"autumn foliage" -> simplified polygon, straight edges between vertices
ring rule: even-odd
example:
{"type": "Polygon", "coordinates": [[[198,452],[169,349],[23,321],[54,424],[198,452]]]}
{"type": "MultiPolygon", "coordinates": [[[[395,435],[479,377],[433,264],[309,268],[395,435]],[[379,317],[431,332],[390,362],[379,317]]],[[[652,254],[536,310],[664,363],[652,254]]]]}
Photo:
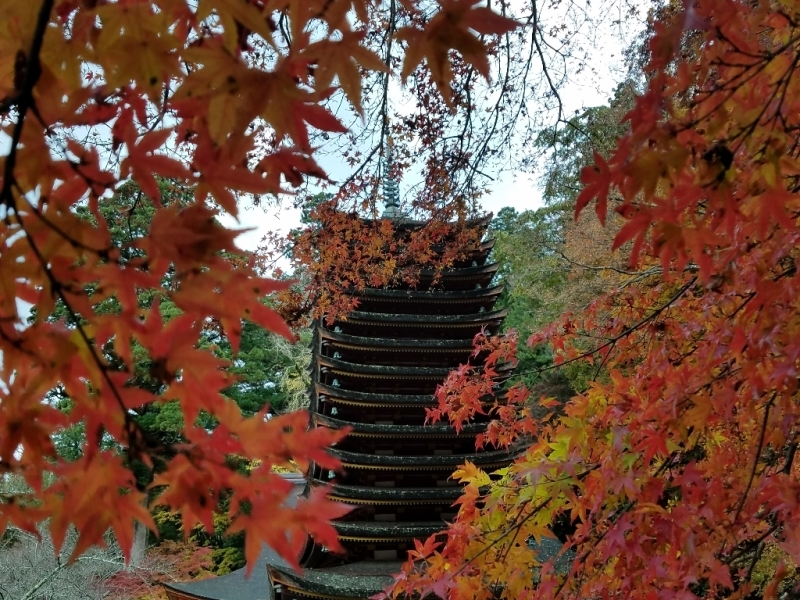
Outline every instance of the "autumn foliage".
{"type": "MultiPolygon", "coordinates": [[[[137,521],[152,528],[148,499],[181,512],[186,532],[198,521],[209,528],[224,495],[232,531],[246,530],[246,552],[251,564],[264,541],[292,562],[308,532],[331,550],[338,546],[330,520],[343,511],[319,490],[290,510],[282,505],[292,486],[272,470],[291,461],[339,467],[324,449],[338,437],[324,428],[309,430],[306,414],[247,418],[220,392],[231,384],[223,361],[199,344],[203,328],[217,323],[236,349],[244,319],[291,338],[289,327],[262,300],[289,284],[264,278],[254,261],[234,260],[236,234],[215,219],[222,211],[235,216],[242,196],[280,193],[326,174],[314,160],[313,133],[346,129],[324,104],[339,88],[360,115],[365,72],[399,68],[367,48],[373,4],[358,0],[153,0],[6,0],[0,3],[0,124],[5,142],[0,170],[0,476],[21,476],[29,490],[0,498],[0,532],[10,524],[32,532],[47,519],[57,547],[72,525],[80,532],[76,555],[111,531],[127,551],[137,521]],[[152,224],[131,260],[113,240],[99,206],[122,183],[132,179],[156,208],[152,224]],[[179,443],[163,443],[143,431],[132,414],[138,406],[177,401],[185,423],[179,443]],[[86,429],[83,453],[70,462],[57,454],[52,437],[79,423],[86,429]],[[161,205],[159,178],[178,180],[195,191],[186,206],[161,205]],[[132,385],[134,348],[148,356],[158,393],[132,385]],[[55,388],[71,401],[63,411],[47,400],[55,388]],[[162,315],[159,299],[171,301],[180,313],[169,320],[162,315]],[[149,466],[152,477],[144,483],[133,475],[132,464],[149,466]],[[68,320],[51,320],[57,304],[68,312],[68,320]],[[94,219],[77,218],[77,206],[87,207],[94,219]],[[201,414],[216,423],[212,429],[197,425],[201,414]],[[142,305],[142,291],[157,300],[142,305]]],[[[799,239],[800,6],[792,0],[698,0],[655,22],[645,88],[625,118],[630,128],[609,157],[584,170],[578,212],[592,205],[601,224],[612,209],[623,222],[611,247],[629,249],[630,282],[531,337],[529,345],[548,344],[559,363],[588,362],[597,376],[588,390],[545,419],[522,384],[499,393],[490,378],[497,368],[514,363],[515,338],[479,338],[477,351],[491,357],[483,372],[463,368],[448,378],[432,416],[460,424],[481,410],[500,417],[481,441],[520,449],[514,465],[492,476],[467,463],[456,475],[467,487],[447,536],[419,543],[392,593],[432,593],[451,598],[668,598],[775,596],[785,589],[800,558],[800,468],[797,464],[800,301],[797,267],[799,239]],[[566,569],[538,555],[538,541],[554,535],[553,523],[566,545],[566,569]],[[766,575],[760,566],[777,556],[766,575]]],[[[294,298],[330,315],[352,309],[350,290],[419,276],[405,266],[433,260],[431,245],[453,240],[469,245],[448,223],[467,219],[464,196],[440,208],[426,205],[432,225],[400,249],[391,246],[395,233],[385,221],[356,219],[334,201],[318,207],[319,228],[298,237],[296,254],[339,285],[294,298]],[[341,247],[319,245],[319,236],[348,241],[341,247]]],[[[426,93],[438,88],[445,106],[455,107],[454,72],[488,73],[489,36],[509,32],[516,24],[469,0],[442,0],[429,15],[407,0],[400,5],[411,24],[395,33],[406,54],[399,74],[408,78],[423,60],[428,69],[426,93]]]]}
{"type": "Polygon", "coordinates": [[[291,253],[296,272],[304,272],[307,278],[300,290],[295,287],[277,293],[277,309],[287,322],[294,325],[321,318],[331,322],[336,318],[343,318],[358,305],[357,294],[367,288],[390,287],[400,284],[416,287],[424,270],[430,272],[435,286],[442,271],[479,248],[481,232],[471,225],[464,206],[458,204],[436,207],[418,206],[429,218],[417,227],[399,230],[392,220],[381,218],[361,219],[357,212],[341,210],[352,206],[352,202],[337,197],[319,204],[311,213],[314,223],[291,236],[291,253]]]}
{"type": "MultiPolygon", "coordinates": [[[[223,362],[198,344],[203,327],[218,323],[236,350],[243,318],[289,338],[292,332],[262,300],[289,284],[262,278],[252,261],[233,260],[236,234],[215,219],[223,211],[236,217],[238,200],[245,195],[276,194],[325,174],[314,160],[309,131],[342,132],[345,127],[322,105],[339,87],[359,113],[363,69],[388,70],[383,61],[362,44],[370,23],[366,1],[190,0],[7,0],[0,3],[0,121],[4,141],[0,173],[0,476],[21,475],[30,491],[0,499],[0,533],[10,523],[30,531],[47,518],[57,548],[71,525],[80,532],[75,556],[111,531],[128,552],[137,520],[152,529],[148,501],[181,511],[186,532],[198,521],[212,528],[212,515],[225,494],[232,531],[246,530],[246,553],[251,564],[264,541],[292,563],[308,532],[332,550],[339,546],[329,520],[345,511],[318,490],[291,510],[281,505],[293,487],[272,470],[293,460],[302,469],[311,461],[334,470],[339,464],[324,451],[340,435],[323,428],[310,430],[303,412],[265,420],[263,412],[248,419],[220,392],[230,384],[223,362]],[[99,208],[121,182],[133,180],[156,210],[148,235],[136,242],[135,258],[124,261],[99,208]],[[180,443],[166,444],[147,435],[136,422],[132,409],[167,400],[179,402],[184,422],[180,443]],[[57,455],[52,436],[79,423],[87,432],[81,457],[71,462],[57,455]],[[134,346],[152,361],[150,378],[161,383],[158,393],[132,386],[134,346]],[[195,190],[185,206],[161,205],[159,178],[171,178],[195,190]],[[60,410],[46,400],[54,388],[70,399],[70,410],[60,410]],[[145,483],[133,477],[132,464],[149,466],[153,476],[145,483]],[[161,315],[159,298],[169,300],[180,313],[170,320],[161,315]],[[57,303],[67,311],[67,321],[48,320],[57,303]],[[217,424],[207,429],[196,424],[200,414],[217,424]],[[245,473],[236,468],[244,459],[258,466],[245,473]],[[92,219],[77,218],[76,207],[87,207],[92,219]],[[140,301],[143,293],[156,300],[144,307],[140,301]]],[[[447,0],[428,24],[405,30],[411,70],[425,57],[441,89],[447,89],[452,48],[482,72],[487,45],[476,35],[508,31],[516,25],[467,0],[447,0]]]]}
{"type": "Polygon", "coordinates": [[[210,548],[199,547],[193,543],[179,543],[167,541],[149,551],[142,564],[116,572],[110,577],[98,584],[104,597],[113,600],[124,600],[135,599],[168,600],[161,584],[176,581],[207,578],[210,574],[209,569],[212,565],[210,548]]]}
{"type": "MultiPolygon", "coordinates": [[[[577,213],[592,205],[601,222],[612,209],[625,221],[612,244],[616,248],[630,242],[629,269],[659,277],[603,295],[578,314],[567,314],[527,342],[551,345],[558,365],[582,360],[593,365],[596,382],[564,407],[565,416],[532,423],[524,403],[512,412],[500,401],[498,413],[509,435],[496,441],[519,444],[521,454],[511,467],[492,476],[468,465],[457,474],[467,486],[456,520],[444,537],[418,544],[393,592],[419,591],[449,598],[774,598],[795,588],[800,557],[800,497],[798,368],[800,355],[800,278],[797,267],[800,227],[798,140],[800,105],[800,6],[795,2],[702,0],[688,3],[673,18],[657,21],[649,47],[648,86],[625,118],[631,127],[607,160],[596,154],[595,165],[584,169],[577,213]],[[538,555],[538,541],[554,535],[552,524],[560,522],[567,567],[538,555]]],[[[479,373],[465,373],[448,381],[435,415],[461,421],[480,408],[467,393],[481,385],[479,373]]],[[[479,339],[480,347],[494,352],[507,342],[479,339]]]]}

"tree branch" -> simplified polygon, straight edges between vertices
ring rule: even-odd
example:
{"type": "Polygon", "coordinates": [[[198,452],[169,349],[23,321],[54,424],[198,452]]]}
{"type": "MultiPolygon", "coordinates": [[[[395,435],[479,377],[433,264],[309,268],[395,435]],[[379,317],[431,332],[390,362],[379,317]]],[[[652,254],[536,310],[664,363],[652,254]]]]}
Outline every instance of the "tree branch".
{"type": "Polygon", "coordinates": [[[0,204],[5,204],[7,208],[16,210],[16,202],[13,196],[12,188],[16,181],[14,177],[14,169],[16,165],[17,152],[26,116],[34,103],[33,90],[41,74],[40,54],[47,26],[49,22],[54,0],[43,0],[37,19],[29,52],[25,64],[25,75],[22,86],[15,103],[19,112],[12,134],[9,152],[6,158],[4,167],[2,188],[0,188],[0,204]]]}

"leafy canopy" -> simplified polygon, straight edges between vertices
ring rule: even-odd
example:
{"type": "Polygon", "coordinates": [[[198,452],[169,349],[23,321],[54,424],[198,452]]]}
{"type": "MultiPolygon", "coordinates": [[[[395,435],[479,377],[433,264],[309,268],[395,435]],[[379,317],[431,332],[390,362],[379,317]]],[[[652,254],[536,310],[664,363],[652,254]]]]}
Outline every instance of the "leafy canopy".
{"type": "MultiPolygon", "coordinates": [[[[326,177],[314,160],[309,131],[342,132],[343,126],[322,104],[339,86],[359,112],[361,69],[391,69],[362,44],[374,25],[363,0],[201,0],[10,0],[0,3],[0,126],[5,140],[0,165],[0,473],[23,476],[31,492],[0,499],[0,532],[11,524],[34,533],[36,524],[48,518],[55,546],[60,547],[70,524],[80,532],[72,554],[77,556],[111,529],[125,552],[131,547],[135,520],[155,529],[144,502],[149,491],[159,492],[157,502],[181,512],[186,532],[198,521],[213,530],[212,514],[225,493],[232,532],[246,530],[246,553],[251,564],[264,541],[292,563],[308,532],[332,550],[339,547],[329,520],[344,511],[318,490],[292,510],[282,505],[291,488],[271,468],[294,460],[302,469],[311,460],[334,470],[338,464],[323,449],[341,435],[322,428],[310,430],[304,412],[265,420],[263,410],[250,417],[222,393],[232,384],[223,360],[199,344],[207,322],[218,323],[236,353],[245,320],[291,339],[289,327],[261,301],[265,295],[287,288],[288,283],[262,278],[252,260],[231,261],[237,234],[215,219],[222,210],[236,217],[239,196],[277,194],[312,177],[326,177]],[[116,243],[103,207],[120,184],[132,179],[153,216],[146,233],[129,246],[116,243]],[[164,401],[175,402],[182,416],[179,440],[171,443],[148,434],[134,414],[145,406],[164,401]],[[53,436],[78,424],[86,431],[81,453],[70,462],[57,454],[53,436]],[[167,464],[146,487],[136,480],[130,467],[135,462],[151,465],[155,457],[168,457],[167,464]],[[159,178],[176,180],[192,191],[183,203],[162,203],[159,178]],[[72,405],[66,413],[47,400],[53,389],[61,389],[72,405]],[[136,362],[148,360],[150,386],[136,386],[136,362]],[[259,461],[251,472],[239,473],[230,457],[259,461]],[[66,312],[64,320],[48,320],[58,302],[66,312]],[[198,417],[205,414],[219,424],[214,429],[203,427],[198,417]],[[55,475],[52,485],[42,483],[45,471],[55,475]],[[27,305],[36,317],[26,325],[27,305]],[[176,309],[167,319],[166,305],[176,309]]],[[[443,1],[427,24],[421,21],[402,32],[410,53],[405,73],[424,57],[446,98],[454,49],[483,73],[488,46],[478,34],[509,32],[517,25],[470,0],[443,1]]]]}
{"type": "MultiPolygon", "coordinates": [[[[549,343],[558,364],[589,363],[596,373],[606,372],[566,405],[563,418],[532,419],[526,386],[516,384],[494,408],[501,421],[484,441],[520,445],[523,451],[510,467],[492,476],[468,464],[455,475],[468,486],[447,535],[417,545],[392,593],[398,595],[415,590],[449,598],[774,598],[797,587],[797,574],[787,579],[800,559],[800,498],[798,360],[800,356],[800,278],[797,267],[800,232],[800,75],[800,4],[793,1],[700,0],[663,14],[653,25],[644,91],[624,118],[630,128],[606,158],[599,151],[581,173],[576,216],[591,206],[601,224],[611,212],[622,221],[610,249],[628,246],[629,278],[576,313],[565,315],[527,340],[530,345],[549,343]],[[568,550],[565,567],[539,552],[541,540],[554,537],[555,520],[572,524],[560,532],[568,550]]],[[[481,409],[480,397],[491,391],[491,381],[464,368],[450,377],[438,394],[440,405],[430,416],[460,423],[481,409]]],[[[479,339],[479,348],[498,361],[515,361],[514,338],[479,339]]]]}

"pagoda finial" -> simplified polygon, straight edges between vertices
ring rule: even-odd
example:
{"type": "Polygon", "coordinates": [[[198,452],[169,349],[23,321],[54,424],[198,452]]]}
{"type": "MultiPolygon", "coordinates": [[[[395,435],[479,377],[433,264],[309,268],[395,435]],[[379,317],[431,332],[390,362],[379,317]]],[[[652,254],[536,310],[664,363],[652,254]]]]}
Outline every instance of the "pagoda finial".
{"type": "Polygon", "coordinates": [[[382,217],[387,218],[397,218],[402,216],[399,207],[399,187],[398,183],[391,174],[391,169],[393,161],[393,138],[389,136],[387,142],[387,148],[383,166],[383,178],[382,183],[385,208],[382,217]]]}

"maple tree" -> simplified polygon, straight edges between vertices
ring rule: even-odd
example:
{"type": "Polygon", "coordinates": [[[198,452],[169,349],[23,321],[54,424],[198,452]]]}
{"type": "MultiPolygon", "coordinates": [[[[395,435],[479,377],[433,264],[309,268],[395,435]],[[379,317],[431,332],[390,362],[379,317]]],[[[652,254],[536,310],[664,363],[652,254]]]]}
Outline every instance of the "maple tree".
{"type": "MultiPolygon", "coordinates": [[[[798,464],[800,280],[797,271],[800,201],[798,197],[798,79],[800,7],[796,2],[700,0],[660,14],[649,41],[645,88],[625,117],[630,128],[606,159],[598,153],[582,173],[576,213],[593,204],[597,220],[604,223],[611,208],[623,221],[611,249],[630,243],[628,269],[658,280],[630,284],[599,297],[580,313],[566,314],[528,340],[529,344],[549,343],[561,365],[582,361],[609,374],[565,405],[563,418],[531,419],[533,401],[524,385],[515,384],[493,408],[500,420],[481,442],[521,447],[518,459],[508,468],[491,475],[468,463],[454,475],[466,485],[456,520],[443,535],[418,544],[392,592],[395,596],[412,591],[450,598],[774,598],[797,593],[800,552],[800,468],[798,464]],[[571,524],[557,532],[565,545],[566,568],[538,555],[538,541],[553,536],[555,520],[571,524]]],[[[490,379],[464,368],[452,374],[438,393],[440,405],[430,416],[461,424],[475,414],[492,391],[490,379]]],[[[515,338],[478,339],[476,345],[497,363],[515,361],[515,338]]]]}
{"type": "MultiPolygon", "coordinates": [[[[493,258],[501,264],[499,275],[505,288],[497,306],[510,309],[503,325],[508,329],[515,329],[520,337],[526,338],[567,311],[580,312],[601,293],[635,281],[641,274],[628,269],[623,253],[610,251],[613,238],[624,221],[615,214],[609,215],[611,221],[604,227],[591,215],[585,213],[576,221],[574,215],[582,168],[592,163],[594,151],[607,158],[619,137],[627,131],[627,125],[620,120],[632,106],[635,93],[634,73],[620,85],[607,105],[590,108],[570,118],[564,128],[552,127],[543,129],[536,142],[546,152],[541,161],[541,183],[544,206],[519,212],[510,207],[502,208],[492,222],[490,235],[496,238],[493,258]]],[[[586,389],[586,380],[594,375],[596,369],[578,361],[554,370],[552,353],[546,345],[531,347],[520,345],[517,351],[517,376],[526,382],[535,397],[543,393],[562,401],[586,389]]]]}
{"type": "MultiPolygon", "coordinates": [[[[60,548],[71,525],[80,533],[73,549],[74,558],[112,532],[125,554],[130,551],[135,521],[154,529],[145,497],[157,492],[156,502],[181,512],[184,532],[199,522],[211,531],[214,511],[226,497],[231,533],[246,531],[245,551],[251,565],[264,541],[292,563],[308,533],[330,549],[339,548],[330,520],[346,511],[317,490],[291,510],[282,504],[292,487],[272,470],[292,460],[302,469],[311,461],[333,470],[339,465],[324,449],[343,435],[324,428],[308,429],[307,414],[300,412],[265,420],[264,410],[248,417],[222,392],[232,384],[225,362],[199,343],[206,325],[218,323],[235,353],[239,347],[243,319],[292,339],[291,330],[262,301],[265,295],[287,289],[290,283],[263,278],[254,260],[230,260],[243,254],[235,245],[236,232],[215,220],[222,210],[236,217],[240,197],[278,193],[325,174],[314,160],[310,131],[345,132],[345,127],[323,104],[339,87],[360,113],[360,77],[364,68],[382,72],[395,69],[363,44],[374,25],[365,1],[119,0],[10,0],[0,6],[0,127],[7,141],[0,164],[0,477],[15,475],[26,481],[27,491],[0,498],[0,532],[11,526],[32,532],[47,518],[55,547],[60,548]],[[127,245],[115,243],[101,208],[121,183],[132,180],[143,193],[140,200],[154,210],[147,234],[127,245]],[[148,434],[135,417],[136,409],[166,401],[178,403],[183,423],[179,439],[171,443],[148,434]],[[56,452],[53,437],[80,422],[86,435],[78,457],[68,461],[56,452]],[[182,183],[193,191],[184,204],[162,203],[161,177],[182,183]],[[130,466],[137,462],[151,466],[157,457],[167,461],[149,484],[136,480],[130,466]],[[158,390],[134,384],[136,361],[145,358],[158,390]],[[69,398],[70,410],[64,412],[47,400],[55,388],[69,398]],[[58,303],[69,315],[63,320],[47,320],[58,303]],[[235,468],[240,460],[255,461],[245,474],[235,468]],[[75,213],[80,206],[93,217],[85,220],[75,213]],[[200,417],[213,419],[216,427],[204,427],[200,417]],[[115,311],[100,310],[113,301],[115,311]]],[[[446,99],[452,60],[465,60],[484,75],[489,44],[478,34],[507,33],[518,25],[469,0],[447,0],[408,23],[402,34],[411,70],[424,57],[446,99]]],[[[405,2],[403,10],[415,12],[414,2],[405,2]]]]}
{"type": "MultiPolygon", "coordinates": [[[[306,406],[297,401],[298,392],[304,396],[307,389],[306,358],[310,355],[308,333],[300,330],[297,343],[293,343],[250,322],[244,322],[242,327],[239,351],[226,369],[232,376],[232,384],[221,392],[236,403],[244,415],[251,416],[266,407],[271,413],[282,413],[291,405],[296,411],[306,406]]],[[[130,260],[141,254],[134,244],[147,235],[156,208],[142,200],[143,194],[133,182],[126,182],[100,205],[100,212],[108,225],[112,243],[121,248],[121,259],[130,260]]],[[[200,525],[184,535],[180,527],[180,515],[150,505],[161,543],[179,542],[185,538],[204,547],[211,546],[214,573],[223,574],[244,566],[244,535],[224,536],[230,522],[220,514],[214,514],[214,533],[205,532],[200,525]]],[[[131,413],[144,433],[165,446],[182,441],[183,415],[178,402],[154,403],[135,408],[131,413]]],[[[144,349],[134,342],[132,348],[134,371],[129,384],[159,395],[164,383],[152,377],[153,365],[144,349]]],[[[53,440],[58,455],[68,460],[74,460],[82,454],[85,441],[85,429],[82,422],[56,433],[53,440]]],[[[200,347],[213,349],[216,356],[230,360],[233,355],[229,342],[218,324],[209,321],[198,338],[200,347]]],[[[163,204],[185,206],[192,196],[192,190],[176,182],[158,181],[163,204]]],[[[157,456],[150,467],[135,460],[130,466],[141,486],[146,486],[163,466],[165,457],[157,456]]],[[[148,536],[145,528],[138,528],[130,563],[137,568],[144,555],[148,536]]],[[[49,393],[49,402],[68,412],[71,402],[60,387],[49,393]]],[[[47,321],[66,320],[69,324],[73,316],[58,301],[47,321]]],[[[180,313],[170,299],[161,297],[159,307],[167,319],[180,313]]],[[[95,307],[97,311],[108,314],[117,310],[118,306],[113,298],[95,307]]],[[[155,293],[141,293],[138,300],[142,309],[151,306],[155,293]]],[[[86,205],[77,207],[75,213],[83,219],[94,220],[86,205]]],[[[214,421],[210,415],[203,415],[196,424],[213,429],[214,421]]],[[[108,345],[103,354],[111,364],[119,360],[108,345]]],[[[172,272],[162,278],[162,291],[172,287],[172,272]]],[[[217,510],[223,512],[227,509],[227,500],[217,510]]],[[[228,255],[231,260],[243,260],[240,256],[228,255]]],[[[106,447],[113,447],[113,441],[106,440],[106,447]]],[[[151,501],[156,495],[151,492],[148,497],[151,501]]]]}
{"type": "Polygon", "coordinates": [[[331,153],[351,167],[346,176],[321,188],[353,203],[343,210],[373,208],[386,167],[396,176],[406,175],[403,198],[407,209],[434,210],[445,199],[473,206],[500,171],[530,162],[534,139],[546,118],[564,119],[564,108],[557,89],[567,76],[565,65],[574,60],[576,70],[591,59],[589,49],[575,44],[563,44],[563,35],[574,35],[587,26],[586,11],[578,7],[554,4],[496,2],[487,4],[499,14],[522,23],[540,25],[508,31],[503,20],[481,10],[465,14],[467,3],[445,3],[454,9],[445,19],[437,0],[402,1],[390,0],[367,4],[368,19],[380,27],[363,38],[363,44],[404,77],[404,88],[390,72],[363,73],[358,93],[363,111],[332,108],[351,131],[346,140],[322,133],[312,138],[322,154],[331,153]],[[387,165],[387,148],[390,138],[394,146],[393,160],[387,165]],[[460,54],[444,50],[450,43],[460,54]],[[483,34],[476,40],[469,30],[483,34]],[[491,71],[491,81],[483,77],[491,71]]]}

